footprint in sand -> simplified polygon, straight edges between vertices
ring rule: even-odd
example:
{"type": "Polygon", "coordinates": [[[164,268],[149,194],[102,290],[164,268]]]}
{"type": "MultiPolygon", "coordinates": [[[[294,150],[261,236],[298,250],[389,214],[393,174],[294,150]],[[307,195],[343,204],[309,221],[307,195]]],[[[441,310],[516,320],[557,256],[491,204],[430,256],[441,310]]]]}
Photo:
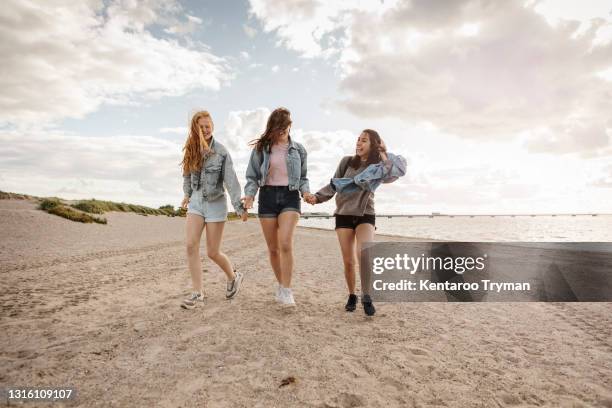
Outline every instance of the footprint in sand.
{"type": "Polygon", "coordinates": [[[427,349],[413,347],[408,349],[413,355],[423,356],[427,356],[431,354],[430,353],[427,349]]]}
{"type": "Polygon", "coordinates": [[[364,402],[362,398],[355,394],[347,393],[342,393],[336,397],[332,400],[325,403],[324,407],[336,407],[351,408],[364,406],[364,402]]]}
{"type": "Polygon", "coordinates": [[[522,403],[521,399],[516,395],[511,394],[507,393],[502,393],[500,396],[501,402],[506,406],[514,406],[518,405],[522,403]]]}

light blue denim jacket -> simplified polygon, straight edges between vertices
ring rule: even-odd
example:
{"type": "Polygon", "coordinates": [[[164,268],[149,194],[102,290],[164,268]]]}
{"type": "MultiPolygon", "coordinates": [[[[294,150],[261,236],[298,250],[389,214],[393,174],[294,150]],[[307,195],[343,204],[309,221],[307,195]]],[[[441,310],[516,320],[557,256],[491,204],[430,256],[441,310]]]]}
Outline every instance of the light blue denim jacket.
{"type": "Polygon", "coordinates": [[[185,196],[191,197],[193,191],[202,189],[203,200],[212,201],[224,195],[224,184],[229,192],[231,203],[234,208],[237,215],[242,215],[244,208],[240,200],[241,196],[241,188],[235,172],[230,154],[224,146],[213,137],[210,147],[211,153],[199,171],[191,172],[183,177],[183,189],[185,196]]]}
{"type": "MultiPolygon", "coordinates": [[[[309,191],[309,182],[307,176],[307,153],[303,145],[289,138],[289,144],[287,154],[288,186],[290,191],[299,190],[302,195],[309,191]]],[[[255,197],[259,188],[265,185],[266,178],[269,170],[270,162],[270,152],[264,148],[261,154],[254,148],[251,153],[250,159],[246,172],[246,184],[244,189],[245,195],[255,197]]]]}
{"type": "Polygon", "coordinates": [[[406,160],[400,155],[387,153],[388,160],[370,165],[361,172],[353,177],[332,178],[331,183],[333,189],[338,193],[352,193],[361,190],[373,192],[383,183],[390,183],[405,175],[406,171],[406,160]]]}
{"type": "Polygon", "coordinates": [[[338,165],[333,177],[327,185],[315,193],[318,203],[326,202],[335,196],[336,206],[335,214],[340,215],[361,216],[368,214],[375,215],[374,200],[374,190],[382,183],[388,183],[394,181],[400,176],[405,174],[406,168],[406,163],[403,157],[387,153],[388,160],[367,166],[363,165],[356,169],[349,166],[353,156],[345,156],[338,165]]]}

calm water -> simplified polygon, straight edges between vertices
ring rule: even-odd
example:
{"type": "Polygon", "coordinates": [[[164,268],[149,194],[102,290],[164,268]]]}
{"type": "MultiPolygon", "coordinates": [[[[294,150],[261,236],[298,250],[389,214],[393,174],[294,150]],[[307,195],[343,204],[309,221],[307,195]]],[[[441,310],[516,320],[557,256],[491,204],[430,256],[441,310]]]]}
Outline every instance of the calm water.
{"type": "MultiPolygon", "coordinates": [[[[612,215],[599,215],[595,217],[589,216],[539,216],[535,217],[523,216],[511,217],[507,216],[499,217],[482,216],[468,217],[448,217],[389,218],[377,217],[377,233],[429,239],[460,241],[550,241],[558,242],[565,241],[575,242],[579,241],[612,242],[612,215]]],[[[330,229],[334,229],[334,218],[328,219],[301,219],[299,225],[303,226],[330,229]]]]}

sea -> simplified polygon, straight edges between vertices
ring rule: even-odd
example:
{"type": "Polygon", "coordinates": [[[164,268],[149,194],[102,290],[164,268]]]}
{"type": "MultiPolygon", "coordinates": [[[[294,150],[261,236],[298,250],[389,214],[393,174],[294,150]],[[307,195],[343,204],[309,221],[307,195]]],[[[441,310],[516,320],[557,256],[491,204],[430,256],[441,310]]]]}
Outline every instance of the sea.
{"type": "MultiPolygon", "coordinates": [[[[383,215],[376,215],[377,234],[381,234],[416,238],[422,240],[437,240],[471,242],[612,242],[612,215],[538,215],[534,216],[526,215],[511,216],[507,215],[439,216],[417,216],[410,218],[397,217],[388,218],[383,215]]],[[[305,227],[320,228],[334,230],[334,217],[328,218],[301,218],[299,225],[305,227]]]]}

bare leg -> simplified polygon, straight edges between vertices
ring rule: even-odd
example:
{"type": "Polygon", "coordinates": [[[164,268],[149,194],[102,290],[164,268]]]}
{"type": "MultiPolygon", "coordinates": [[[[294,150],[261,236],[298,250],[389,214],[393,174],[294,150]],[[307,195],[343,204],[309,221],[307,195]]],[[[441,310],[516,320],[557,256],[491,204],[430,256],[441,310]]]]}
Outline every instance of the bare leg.
{"type": "Polygon", "coordinates": [[[193,290],[202,294],[203,289],[202,278],[202,268],[199,251],[201,236],[205,225],[203,217],[190,213],[188,213],[186,217],[186,247],[188,266],[191,275],[193,290]]]}
{"type": "Polygon", "coordinates": [[[212,222],[206,223],[206,245],[208,257],[220,267],[224,272],[226,274],[227,280],[231,281],[236,277],[233,271],[233,267],[229,259],[226,254],[220,251],[220,246],[222,238],[225,222],[212,222]]]}
{"type": "Polygon", "coordinates": [[[292,274],[294,266],[293,249],[293,238],[295,229],[299,219],[299,213],[295,211],[286,211],[278,215],[278,237],[280,244],[281,283],[283,287],[290,288],[291,284],[292,274]]]}
{"type": "Polygon", "coordinates": [[[280,254],[278,238],[278,225],[277,218],[259,218],[260,223],[268,249],[269,259],[277,281],[280,285],[281,281],[281,271],[280,254]]]}
{"type": "Polygon", "coordinates": [[[355,230],[356,242],[356,251],[359,264],[360,268],[360,275],[362,290],[362,294],[369,294],[369,287],[363,283],[366,279],[365,280],[362,274],[367,269],[361,265],[361,250],[364,243],[374,241],[374,233],[375,229],[374,226],[368,223],[364,223],[357,226],[355,230]]]}
{"type": "Polygon", "coordinates": [[[349,294],[355,294],[355,268],[356,264],[355,251],[355,232],[353,229],[345,228],[337,228],[336,232],[340,246],[344,265],[344,271],[346,283],[348,288],[349,294]]]}

